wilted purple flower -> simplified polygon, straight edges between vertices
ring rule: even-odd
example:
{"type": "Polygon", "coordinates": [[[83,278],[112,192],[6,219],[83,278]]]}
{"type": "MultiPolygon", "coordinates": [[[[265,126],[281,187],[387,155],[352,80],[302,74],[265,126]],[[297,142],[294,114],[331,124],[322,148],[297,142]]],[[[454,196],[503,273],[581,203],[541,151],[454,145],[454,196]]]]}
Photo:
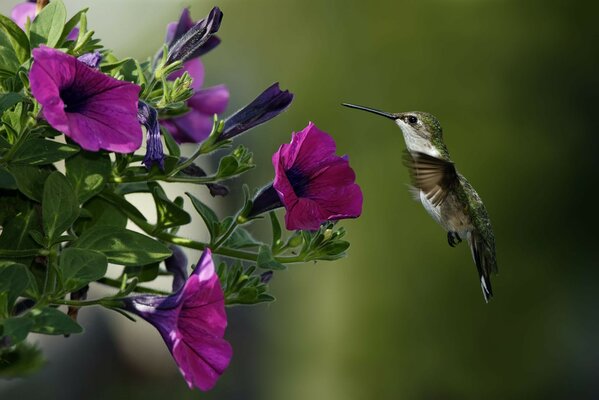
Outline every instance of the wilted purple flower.
{"type": "MultiPolygon", "coordinates": [[[[169,49],[195,25],[192,19],[188,8],[185,8],[182,13],[178,22],[172,22],[167,25],[167,33],[165,41],[169,49]]],[[[192,53],[189,59],[196,59],[214,48],[220,43],[220,39],[215,35],[211,35],[205,43],[192,53]]]]}
{"type": "Polygon", "coordinates": [[[165,266],[167,271],[173,274],[173,279],[172,288],[173,292],[178,291],[184,284],[188,277],[187,267],[188,261],[186,256],[182,249],[178,246],[171,245],[169,248],[172,252],[171,256],[165,260],[165,266]]]}
{"type": "Polygon", "coordinates": [[[142,162],[149,170],[155,165],[159,165],[160,169],[164,169],[164,159],[165,157],[160,132],[160,127],[158,121],[157,111],[152,107],[139,100],[137,116],[139,123],[143,125],[146,129],[146,153],[142,162]]]}
{"type": "Polygon", "coordinates": [[[278,207],[281,203],[286,209],[285,223],[288,230],[316,230],[325,221],[359,217],[361,213],[363,199],[361,189],[355,182],[355,175],[346,157],[335,156],[336,146],[333,139],[310,122],[306,128],[293,135],[291,143],[282,145],[272,158],[275,174],[274,183],[262,191],[257,197],[254,203],[254,208],[250,214],[254,215],[278,207]]]}
{"type": "MultiPolygon", "coordinates": [[[[229,194],[229,189],[225,186],[220,184],[214,183],[208,183],[204,185],[206,185],[212,197],[221,196],[225,196],[229,194]]],[[[203,177],[207,176],[206,172],[200,167],[197,164],[193,163],[182,170],[184,174],[195,177],[203,177]]],[[[183,162],[187,160],[185,157],[181,157],[179,161],[183,162]]]]}
{"type": "Polygon", "coordinates": [[[293,94],[286,90],[281,92],[278,81],[269,87],[250,103],[229,117],[225,122],[223,131],[219,137],[220,140],[230,139],[256,126],[266,122],[281,113],[290,105],[293,98],[293,94]]]}
{"type": "MultiPolygon", "coordinates": [[[[20,3],[13,7],[11,14],[11,18],[20,28],[24,30],[28,18],[31,21],[33,21],[37,14],[37,6],[35,0],[31,0],[27,2],[20,3]]],[[[76,27],[71,31],[66,38],[68,40],[73,40],[77,39],[80,30],[76,27]]]]}
{"type": "Polygon", "coordinates": [[[102,56],[99,51],[95,51],[90,53],[86,53],[76,58],[80,61],[84,63],[91,68],[93,68],[97,69],[102,59],[102,56]]]}
{"type": "Polygon", "coordinates": [[[157,328],[178,365],[179,369],[190,388],[195,387],[205,391],[211,389],[228,365],[232,356],[232,349],[229,343],[223,338],[227,322],[223,292],[214,268],[210,250],[206,249],[200,259],[197,266],[180,290],[169,296],[142,295],[123,299],[125,309],[143,318],[157,328]]]}
{"type": "Polygon", "coordinates": [[[169,47],[166,64],[170,64],[176,61],[180,61],[184,62],[197,57],[204,52],[215,46],[214,42],[209,44],[208,43],[212,36],[218,31],[223,16],[222,12],[218,7],[214,7],[206,18],[199,21],[190,27],[188,23],[190,19],[188,12],[185,17],[185,10],[180,19],[181,24],[181,29],[176,29],[173,34],[173,38],[169,47]],[[182,25],[187,23],[187,27],[182,25]],[[185,28],[185,33],[182,32],[185,28]]]}
{"type": "MultiPolygon", "coordinates": [[[[195,57],[184,63],[183,69],[177,71],[169,76],[169,80],[173,80],[188,72],[193,81],[191,86],[195,93],[187,102],[187,106],[191,109],[185,114],[175,118],[160,120],[161,124],[167,129],[178,143],[198,143],[204,140],[210,134],[213,124],[214,114],[219,114],[225,111],[229,100],[229,91],[223,84],[201,90],[204,79],[204,67],[198,56],[215,47],[221,41],[215,36],[213,36],[193,54],[195,57]]],[[[194,24],[186,8],[182,14],[178,23],[168,24],[166,41],[169,45],[185,34],[194,24]]]]}
{"type": "Polygon", "coordinates": [[[71,138],[83,148],[90,151],[97,151],[103,149],[120,153],[128,153],[134,151],[140,147],[143,135],[137,119],[137,106],[140,87],[131,83],[115,79],[89,67],[75,58],[60,51],[43,46],[33,50],[33,64],[29,75],[32,94],[41,105],[44,118],[55,128],[71,138]]]}

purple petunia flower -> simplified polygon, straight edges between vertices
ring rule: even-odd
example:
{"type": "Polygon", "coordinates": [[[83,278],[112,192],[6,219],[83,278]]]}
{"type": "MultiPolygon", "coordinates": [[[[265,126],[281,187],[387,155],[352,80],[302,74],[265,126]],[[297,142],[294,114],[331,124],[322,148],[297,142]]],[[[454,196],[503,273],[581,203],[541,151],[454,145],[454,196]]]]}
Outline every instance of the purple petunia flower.
{"type": "Polygon", "coordinates": [[[256,126],[264,123],[273,118],[285,110],[291,103],[293,99],[293,94],[286,90],[281,92],[278,81],[265,90],[255,99],[250,103],[226,119],[223,131],[219,137],[219,140],[223,140],[230,139],[256,126]]]}
{"type": "Polygon", "coordinates": [[[29,76],[32,94],[42,106],[43,116],[51,126],[68,136],[86,150],[95,151],[102,149],[120,153],[131,153],[140,147],[143,135],[137,117],[139,86],[131,83],[115,79],[58,50],[42,46],[33,50],[33,63],[29,76]]]}
{"type": "Polygon", "coordinates": [[[316,230],[325,221],[359,217],[361,214],[363,198],[360,187],[355,183],[355,175],[346,157],[335,156],[336,146],[333,139],[310,122],[306,128],[293,135],[291,143],[282,145],[272,158],[275,174],[275,178],[273,184],[264,189],[256,198],[250,216],[254,216],[282,205],[286,210],[285,222],[288,230],[316,230]]]}
{"type": "MultiPolygon", "coordinates": [[[[215,36],[211,36],[208,41],[193,53],[194,58],[184,63],[182,70],[177,71],[169,76],[169,80],[173,80],[188,72],[193,80],[192,85],[194,92],[193,96],[187,101],[187,106],[191,109],[187,113],[179,117],[161,120],[160,124],[167,129],[178,143],[198,143],[206,139],[212,130],[214,114],[219,114],[225,111],[229,100],[229,91],[223,84],[201,90],[204,79],[204,66],[198,57],[217,46],[221,41],[215,36]]],[[[188,9],[184,9],[178,22],[169,23],[167,30],[166,43],[170,46],[179,39],[195,25],[190,16],[188,9]]]]}
{"type": "Polygon", "coordinates": [[[124,299],[124,309],[140,316],[157,328],[178,365],[179,369],[190,388],[196,387],[205,391],[211,389],[228,365],[232,356],[232,349],[229,343],[223,338],[227,322],[223,292],[214,268],[210,250],[206,248],[196,267],[181,289],[169,296],[141,295],[124,299]]]}
{"type": "MultiPolygon", "coordinates": [[[[36,1],[29,1],[20,3],[13,7],[11,14],[11,18],[20,28],[24,30],[27,20],[33,21],[37,14],[37,6],[36,1]]],[[[66,38],[68,40],[76,40],[80,30],[76,27],[71,31],[66,38]]]]}
{"type": "Polygon", "coordinates": [[[179,246],[172,245],[168,247],[172,252],[171,256],[165,260],[165,266],[167,271],[173,274],[172,288],[174,292],[178,291],[185,283],[188,277],[187,267],[188,263],[187,257],[183,251],[179,246]]]}
{"type": "Polygon", "coordinates": [[[168,44],[168,52],[166,64],[170,64],[176,61],[180,61],[184,62],[198,57],[216,46],[219,43],[210,40],[219,28],[224,15],[218,7],[213,7],[209,14],[206,18],[194,23],[189,23],[191,19],[188,11],[184,11],[181,16],[179,23],[172,36],[172,40],[168,44]]]}

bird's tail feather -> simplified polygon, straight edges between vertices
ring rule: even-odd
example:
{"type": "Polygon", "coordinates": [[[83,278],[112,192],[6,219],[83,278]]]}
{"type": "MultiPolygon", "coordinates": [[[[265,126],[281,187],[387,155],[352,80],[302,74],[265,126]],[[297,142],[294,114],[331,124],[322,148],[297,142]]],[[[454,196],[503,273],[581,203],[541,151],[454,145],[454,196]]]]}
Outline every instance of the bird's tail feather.
{"type": "Polygon", "coordinates": [[[493,293],[490,276],[492,272],[496,270],[495,259],[492,253],[480,235],[476,233],[471,233],[468,237],[473,259],[476,265],[479,276],[481,287],[485,302],[487,302],[493,297],[493,293]]]}

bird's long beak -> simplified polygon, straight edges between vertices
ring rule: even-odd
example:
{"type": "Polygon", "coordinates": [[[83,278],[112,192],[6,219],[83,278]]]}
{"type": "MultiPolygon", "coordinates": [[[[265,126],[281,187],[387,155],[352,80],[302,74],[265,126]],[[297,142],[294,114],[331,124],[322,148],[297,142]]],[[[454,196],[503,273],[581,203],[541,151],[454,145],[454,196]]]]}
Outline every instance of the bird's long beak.
{"type": "Polygon", "coordinates": [[[369,112],[386,117],[390,119],[396,120],[397,116],[391,113],[386,112],[375,109],[353,104],[346,103],[342,103],[342,105],[351,108],[362,110],[369,112]]]}

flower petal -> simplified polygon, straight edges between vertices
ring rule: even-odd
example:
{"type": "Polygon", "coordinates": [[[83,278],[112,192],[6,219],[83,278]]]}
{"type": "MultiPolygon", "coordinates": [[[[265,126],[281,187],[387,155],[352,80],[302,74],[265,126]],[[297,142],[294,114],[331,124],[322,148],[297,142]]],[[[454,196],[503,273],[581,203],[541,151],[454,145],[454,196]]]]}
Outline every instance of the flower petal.
{"type": "Polygon", "coordinates": [[[203,89],[196,92],[188,101],[188,105],[195,110],[210,115],[223,113],[226,109],[229,101],[229,91],[225,85],[219,85],[203,89]]]}
{"type": "Polygon", "coordinates": [[[26,22],[28,18],[33,21],[36,15],[36,7],[37,7],[36,3],[25,2],[16,5],[12,10],[11,14],[11,18],[20,28],[24,30],[26,22]]]}

